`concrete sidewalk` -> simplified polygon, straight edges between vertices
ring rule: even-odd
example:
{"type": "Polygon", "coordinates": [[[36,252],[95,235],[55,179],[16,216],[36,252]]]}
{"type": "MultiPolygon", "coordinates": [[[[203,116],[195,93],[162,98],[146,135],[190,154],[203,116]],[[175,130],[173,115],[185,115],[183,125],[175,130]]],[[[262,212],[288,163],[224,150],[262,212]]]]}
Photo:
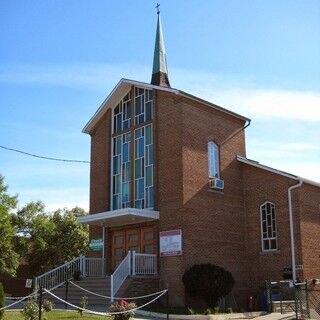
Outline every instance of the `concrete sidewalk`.
{"type": "MultiPolygon", "coordinates": [[[[234,313],[232,319],[244,319],[267,320],[284,320],[295,319],[295,313],[290,313],[284,314],[278,313],[274,313],[256,316],[253,314],[247,313],[249,314],[239,314],[239,317],[234,313]]],[[[225,320],[229,319],[232,314],[210,315],[184,315],[186,316],[180,315],[172,315],[168,316],[170,320],[179,320],[183,319],[194,320],[225,320]]],[[[150,316],[138,314],[133,318],[136,320],[155,320],[166,319],[166,315],[162,314],[157,317],[154,312],[152,317],[150,316]]]]}

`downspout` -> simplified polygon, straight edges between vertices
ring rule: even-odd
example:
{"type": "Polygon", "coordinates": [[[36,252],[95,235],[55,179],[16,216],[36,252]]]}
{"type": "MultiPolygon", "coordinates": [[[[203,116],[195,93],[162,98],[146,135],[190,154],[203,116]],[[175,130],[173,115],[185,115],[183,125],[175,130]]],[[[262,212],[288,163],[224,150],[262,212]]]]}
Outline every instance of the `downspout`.
{"type": "Polygon", "coordinates": [[[220,143],[220,147],[221,146],[231,139],[232,138],[237,134],[242,131],[244,130],[248,127],[249,127],[251,123],[251,119],[248,119],[246,124],[244,125],[246,126],[244,126],[235,132],[230,136],[220,143]]]}
{"type": "Polygon", "coordinates": [[[294,232],[293,218],[292,201],[292,197],[291,192],[292,190],[300,187],[303,183],[303,182],[299,177],[299,183],[288,188],[288,199],[289,213],[290,233],[291,250],[292,268],[292,279],[295,284],[296,280],[296,266],[295,251],[294,232]]]}

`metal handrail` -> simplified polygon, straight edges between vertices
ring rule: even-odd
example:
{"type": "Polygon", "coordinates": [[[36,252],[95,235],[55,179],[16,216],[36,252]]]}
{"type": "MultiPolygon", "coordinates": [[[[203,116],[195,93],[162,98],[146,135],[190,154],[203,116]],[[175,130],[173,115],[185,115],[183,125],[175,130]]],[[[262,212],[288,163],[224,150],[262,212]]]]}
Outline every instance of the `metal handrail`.
{"type": "Polygon", "coordinates": [[[44,273],[39,276],[35,277],[34,282],[35,289],[41,286],[46,289],[50,290],[59,286],[64,282],[71,279],[76,271],[80,272],[82,276],[104,276],[104,258],[87,258],[84,256],[80,256],[69,261],[55,268],[44,273]]]}
{"type": "Polygon", "coordinates": [[[115,301],[114,300],[113,298],[123,283],[126,279],[131,273],[131,251],[129,251],[127,255],[121,262],[112,274],[110,278],[110,290],[111,302],[115,301]]]}

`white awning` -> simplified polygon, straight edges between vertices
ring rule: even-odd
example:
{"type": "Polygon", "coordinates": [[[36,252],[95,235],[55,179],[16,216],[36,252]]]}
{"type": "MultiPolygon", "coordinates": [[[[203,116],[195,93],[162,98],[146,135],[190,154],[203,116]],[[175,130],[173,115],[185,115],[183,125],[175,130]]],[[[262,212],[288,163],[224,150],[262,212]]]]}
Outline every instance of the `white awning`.
{"type": "Polygon", "coordinates": [[[138,223],[146,222],[159,219],[159,212],[157,211],[147,209],[127,208],[120,209],[111,211],[92,214],[77,218],[78,223],[86,223],[91,225],[108,226],[112,227],[115,226],[119,226],[138,223]]]}

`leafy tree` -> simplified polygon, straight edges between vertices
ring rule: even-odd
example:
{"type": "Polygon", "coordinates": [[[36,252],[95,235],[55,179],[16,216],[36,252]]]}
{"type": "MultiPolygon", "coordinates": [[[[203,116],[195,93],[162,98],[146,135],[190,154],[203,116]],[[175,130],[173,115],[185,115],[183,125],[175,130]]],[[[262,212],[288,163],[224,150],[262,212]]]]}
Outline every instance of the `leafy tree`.
{"type": "Polygon", "coordinates": [[[233,277],[231,273],[223,268],[215,265],[209,264],[198,264],[193,266],[188,270],[184,274],[182,279],[185,286],[186,292],[192,297],[198,297],[202,299],[206,302],[209,307],[214,308],[218,300],[223,297],[230,293],[233,287],[235,282],[233,277]]]}
{"type": "Polygon", "coordinates": [[[77,217],[85,214],[84,210],[77,207],[71,210],[63,209],[56,210],[52,215],[45,214],[42,206],[38,203],[33,205],[23,209],[23,218],[19,221],[24,221],[24,225],[19,226],[27,228],[30,235],[29,239],[20,240],[20,244],[23,241],[27,242],[25,247],[27,251],[26,256],[28,259],[31,271],[33,275],[37,275],[80,255],[85,254],[87,250],[89,238],[88,227],[77,222],[77,217]],[[28,214],[32,211],[32,215],[28,214]]]}
{"type": "Polygon", "coordinates": [[[10,196],[7,192],[7,187],[4,182],[4,178],[0,175],[0,246],[1,250],[0,255],[0,274],[14,276],[19,265],[19,257],[26,257],[29,263],[31,272],[33,276],[37,275],[65,262],[73,258],[86,253],[88,246],[89,239],[88,226],[77,223],[77,217],[82,216],[86,214],[84,210],[78,207],[69,210],[65,208],[56,211],[50,214],[46,212],[45,205],[41,202],[31,202],[16,211],[18,201],[16,196],[10,196]]]}
{"type": "Polygon", "coordinates": [[[19,255],[15,252],[14,248],[14,244],[15,230],[12,224],[11,217],[11,212],[16,208],[17,204],[17,196],[10,196],[7,192],[7,186],[5,185],[3,176],[0,175],[0,246],[1,250],[0,255],[0,274],[12,276],[16,276],[16,270],[19,264],[19,255]]]}

